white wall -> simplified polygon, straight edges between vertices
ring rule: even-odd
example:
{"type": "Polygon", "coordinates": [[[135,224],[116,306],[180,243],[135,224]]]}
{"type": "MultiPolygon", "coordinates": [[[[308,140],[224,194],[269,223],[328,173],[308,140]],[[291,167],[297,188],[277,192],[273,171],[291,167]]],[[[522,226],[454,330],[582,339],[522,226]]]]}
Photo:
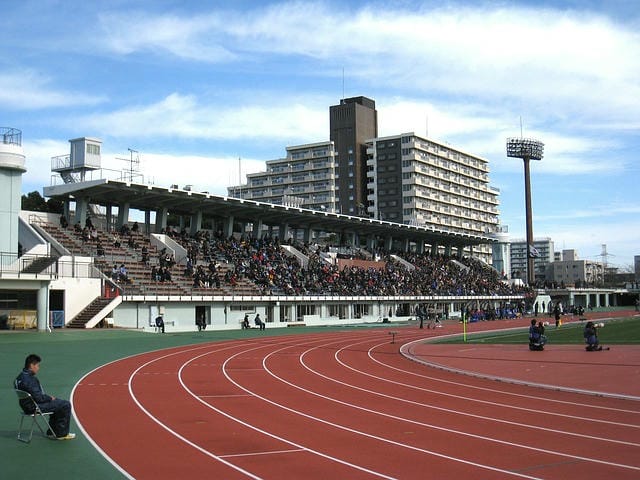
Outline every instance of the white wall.
{"type": "Polygon", "coordinates": [[[101,295],[101,280],[92,278],[75,278],[66,277],[51,281],[50,290],[65,290],[64,301],[65,323],[70,321],[97,297],[101,295]]]}

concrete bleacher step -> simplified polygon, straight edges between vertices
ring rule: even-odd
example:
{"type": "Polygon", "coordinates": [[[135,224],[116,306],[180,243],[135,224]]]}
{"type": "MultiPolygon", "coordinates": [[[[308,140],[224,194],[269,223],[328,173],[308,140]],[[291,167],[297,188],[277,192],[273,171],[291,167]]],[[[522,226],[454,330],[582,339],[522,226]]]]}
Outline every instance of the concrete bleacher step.
{"type": "Polygon", "coordinates": [[[112,301],[108,298],[98,297],[84,309],[65,326],[68,328],[86,328],[86,323],[90,321],[95,315],[112,301]]]}

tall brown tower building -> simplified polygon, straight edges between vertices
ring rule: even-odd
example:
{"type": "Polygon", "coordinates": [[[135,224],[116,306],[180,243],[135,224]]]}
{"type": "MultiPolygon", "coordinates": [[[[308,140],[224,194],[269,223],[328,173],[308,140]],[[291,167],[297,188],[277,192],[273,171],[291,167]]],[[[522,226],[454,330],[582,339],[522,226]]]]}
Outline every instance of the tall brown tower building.
{"type": "Polygon", "coordinates": [[[340,105],[330,106],[330,140],[334,142],[336,154],[336,163],[337,211],[345,214],[367,216],[367,158],[365,141],[378,137],[377,112],[375,108],[375,101],[366,97],[360,96],[341,100],[340,105]]]}

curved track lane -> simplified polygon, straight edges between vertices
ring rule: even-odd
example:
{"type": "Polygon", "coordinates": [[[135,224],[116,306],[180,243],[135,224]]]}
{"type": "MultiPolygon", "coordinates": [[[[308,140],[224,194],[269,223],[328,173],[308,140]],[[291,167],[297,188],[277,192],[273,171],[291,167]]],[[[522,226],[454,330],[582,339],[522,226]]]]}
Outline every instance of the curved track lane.
{"type": "Polygon", "coordinates": [[[147,353],[108,364],[88,374],[77,384],[72,397],[75,415],[84,432],[111,461],[127,475],[137,478],[183,478],[194,475],[223,478],[351,478],[426,478],[539,479],[640,478],[640,402],[548,390],[469,377],[427,367],[407,360],[397,353],[401,345],[433,333],[399,328],[393,345],[386,330],[371,330],[277,337],[199,345],[147,353]]]}

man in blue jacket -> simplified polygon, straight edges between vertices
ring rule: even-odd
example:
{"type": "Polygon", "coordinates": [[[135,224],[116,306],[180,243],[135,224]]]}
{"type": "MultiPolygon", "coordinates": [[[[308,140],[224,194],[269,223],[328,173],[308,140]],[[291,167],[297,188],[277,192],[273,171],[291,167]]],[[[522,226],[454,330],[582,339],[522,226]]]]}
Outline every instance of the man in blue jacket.
{"type": "MultiPolygon", "coordinates": [[[[69,401],[57,398],[46,394],[36,376],[39,370],[41,359],[37,354],[31,354],[26,357],[24,368],[15,381],[15,388],[21,390],[28,392],[39,407],[42,412],[52,412],[53,414],[49,423],[51,430],[46,433],[60,440],[67,440],[75,438],[75,433],[69,433],[69,429],[71,410],[71,405],[69,401]]],[[[20,405],[25,412],[29,414],[33,413],[33,405],[26,401],[21,401],[20,405]]]]}

